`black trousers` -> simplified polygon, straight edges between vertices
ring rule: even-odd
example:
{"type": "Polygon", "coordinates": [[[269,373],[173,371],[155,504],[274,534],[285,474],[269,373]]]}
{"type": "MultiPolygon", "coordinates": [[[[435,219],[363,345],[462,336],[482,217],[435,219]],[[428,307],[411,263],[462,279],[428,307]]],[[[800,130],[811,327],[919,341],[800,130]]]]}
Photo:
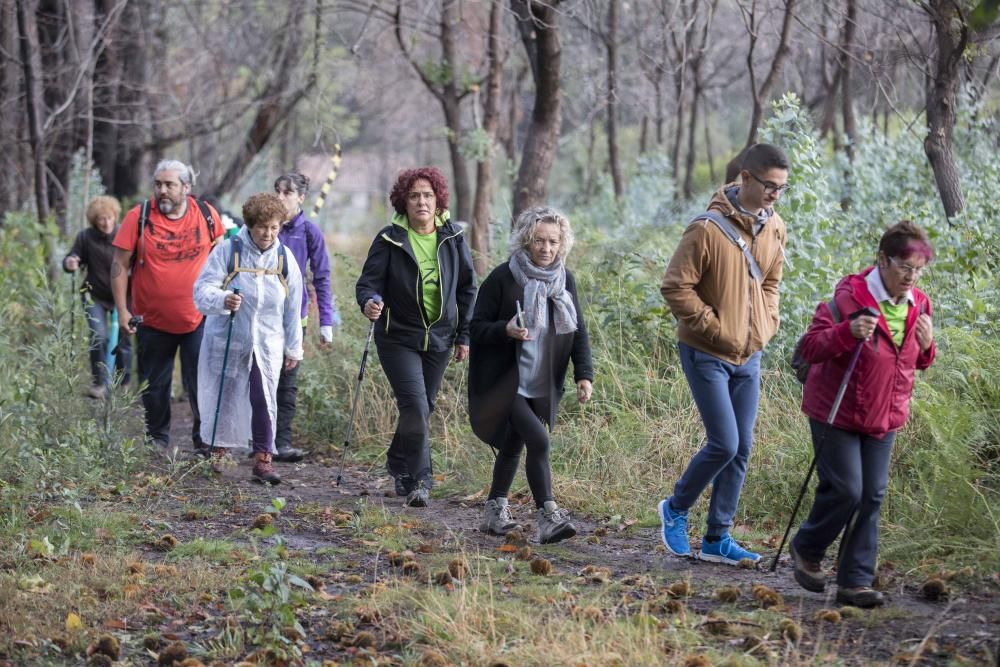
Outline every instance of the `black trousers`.
{"type": "Polygon", "coordinates": [[[429,437],[429,417],[434,409],[435,400],[451,355],[451,350],[436,352],[423,352],[400,346],[382,343],[377,346],[380,362],[393,390],[399,412],[397,427],[387,454],[387,470],[391,475],[407,480],[412,484],[423,480],[429,488],[432,484],[432,467],[429,437]]]}
{"type": "Polygon", "coordinates": [[[279,376],[276,399],[277,405],[277,413],[275,435],[275,447],[280,450],[292,447],[292,423],[295,417],[297,404],[297,376],[302,364],[301,360],[294,368],[287,370],[283,366],[279,376]]]}
{"type": "Polygon", "coordinates": [[[548,401],[544,399],[534,399],[516,395],[511,410],[507,440],[500,446],[494,467],[489,499],[507,496],[518,468],[522,449],[527,451],[525,470],[528,483],[537,507],[541,508],[544,502],[553,500],[549,458],[550,440],[544,419],[548,412],[548,401]]]}
{"type": "Polygon", "coordinates": [[[184,334],[172,334],[141,325],[137,332],[138,346],[138,371],[140,380],[149,383],[142,396],[145,412],[146,434],[151,439],[169,443],[171,414],[170,401],[175,356],[180,350],[182,383],[187,392],[192,415],[192,441],[196,447],[201,446],[200,428],[201,422],[197,399],[197,366],[204,326],[204,319],[194,331],[184,334]]]}

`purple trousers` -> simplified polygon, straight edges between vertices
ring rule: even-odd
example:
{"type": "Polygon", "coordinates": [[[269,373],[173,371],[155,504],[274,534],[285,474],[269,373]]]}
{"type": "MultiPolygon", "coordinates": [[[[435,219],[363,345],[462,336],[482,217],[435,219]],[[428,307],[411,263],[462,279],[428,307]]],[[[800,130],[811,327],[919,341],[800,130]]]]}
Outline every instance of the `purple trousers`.
{"type": "Polygon", "coordinates": [[[268,408],[262,375],[255,356],[253,354],[250,376],[249,394],[252,412],[251,420],[253,449],[253,453],[276,453],[273,443],[273,429],[268,408]]]}

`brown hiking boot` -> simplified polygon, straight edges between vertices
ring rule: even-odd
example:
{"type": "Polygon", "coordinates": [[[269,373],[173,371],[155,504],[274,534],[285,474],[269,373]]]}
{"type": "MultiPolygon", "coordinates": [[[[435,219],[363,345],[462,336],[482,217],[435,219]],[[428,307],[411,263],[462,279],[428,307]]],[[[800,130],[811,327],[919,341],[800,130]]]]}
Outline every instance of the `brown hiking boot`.
{"type": "Polygon", "coordinates": [[[274,470],[272,464],[272,455],[268,453],[259,452],[255,454],[255,462],[252,472],[252,480],[266,484],[275,485],[279,484],[281,480],[274,470]]]}
{"type": "Polygon", "coordinates": [[[813,592],[821,593],[825,590],[826,577],[819,562],[809,560],[798,553],[793,543],[789,543],[789,548],[794,570],[794,577],[797,583],[807,590],[813,592]]]}

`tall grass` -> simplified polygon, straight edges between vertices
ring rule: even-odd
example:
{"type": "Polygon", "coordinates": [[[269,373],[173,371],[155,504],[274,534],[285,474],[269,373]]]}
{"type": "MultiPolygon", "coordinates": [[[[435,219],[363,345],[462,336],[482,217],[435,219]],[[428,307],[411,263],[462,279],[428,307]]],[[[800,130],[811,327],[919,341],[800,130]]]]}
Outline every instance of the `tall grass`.
{"type": "Polygon", "coordinates": [[[142,430],[132,408],[136,402],[135,394],[118,387],[107,401],[96,402],[84,397],[82,388],[89,384],[85,317],[68,278],[53,282],[47,273],[35,225],[29,216],[9,215],[0,232],[0,284],[4,285],[0,301],[0,357],[0,455],[5,464],[0,470],[0,493],[9,499],[23,492],[57,493],[78,486],[112,485],[129,477],[137,467],[136,441],[142,430]]]}

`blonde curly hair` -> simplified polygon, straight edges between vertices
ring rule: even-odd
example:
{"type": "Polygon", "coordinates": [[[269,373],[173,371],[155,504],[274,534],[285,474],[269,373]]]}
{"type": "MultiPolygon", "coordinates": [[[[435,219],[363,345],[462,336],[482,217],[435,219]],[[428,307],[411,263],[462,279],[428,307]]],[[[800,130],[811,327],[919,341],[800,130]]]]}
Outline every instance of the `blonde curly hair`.
{"type": "Polygon", "coordinates": [[[549,207],[539,206],[526,209],[520,213],[515,221],[508,246],[508,251],[511,256],[519,250],[528,251],[536,236],[538,225],[544,223],[554,223],[558,225],[560,232],[560,244],[557,253],[558,260],[565,260],[571,250],[574,243],[574,236],[568,219],[559,211],[549,207]]]}

